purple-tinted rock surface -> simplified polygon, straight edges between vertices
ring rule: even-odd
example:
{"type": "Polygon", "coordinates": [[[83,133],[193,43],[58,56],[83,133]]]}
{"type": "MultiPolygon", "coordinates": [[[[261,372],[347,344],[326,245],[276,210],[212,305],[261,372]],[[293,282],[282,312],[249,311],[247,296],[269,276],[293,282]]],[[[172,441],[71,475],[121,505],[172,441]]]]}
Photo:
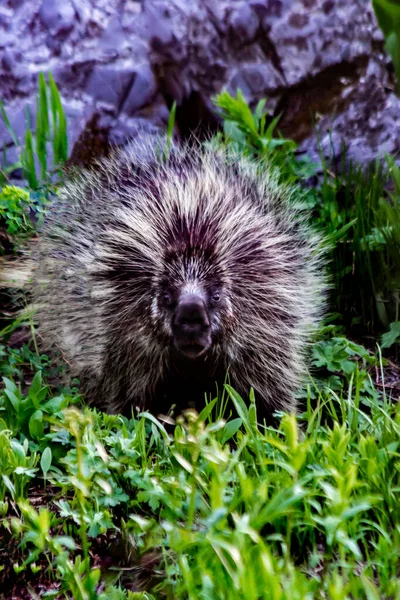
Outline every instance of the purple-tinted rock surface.
{"type": "MultiPolygon", "coordinates": [[[[182,136],[202,124],[212,130],[218,123],[211,97],[225,87],[234,93],[239,86],[252,107],[263,97],[268,97],[267,107],[276,114],[282,114],[280,125],[284,135],[292,137],[315,158],[317,154],[316,132],[322,148],[328,156],[333,146],[335,160],[340,161],[344,142],[349,156],[364,164],[382,154],[400,151],[400,100],[395,93],[391,65],[383,50],[383,38],[377,26],[369,0],[156,0],[4,0],[0,5],[0,94],[17,134],[23,135],[25,106],[30,105],[34,114],[38,73],[51,71],[59,87],[68,117],[71,147],[95,121],[103,137],[119,144],[144,129],[164,128],[168,119],[168,108],[175,99],[178,103],[177,122],[182,136]]],[[[13,156],[11,136],[0,119],[0,147],[8,146],[8,156],[13,156]]]]}

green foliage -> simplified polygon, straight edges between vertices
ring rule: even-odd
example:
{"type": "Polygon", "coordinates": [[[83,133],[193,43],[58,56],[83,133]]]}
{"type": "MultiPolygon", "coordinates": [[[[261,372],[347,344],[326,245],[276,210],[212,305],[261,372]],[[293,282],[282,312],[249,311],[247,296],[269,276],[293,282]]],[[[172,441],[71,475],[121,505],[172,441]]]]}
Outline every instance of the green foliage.
{"type": "Polygon", "coordinates": [[[306,157],[297,157],[295,153],[297,146],[293,140],[284,138],[276,131],[279,121],[279,117],[271,118],[264,111],[266,101],[261,99],[253,113],[243,97],[242,91],[238,90],[235,98],[225,91],[217,95],[213,100],[220,111],[221,116],[224,120],[224,134],[222,138],[223,143],[228,145],[245,154],[253,154],[258,157],[265,157],[279,168],[284,178],[290,182],[294,182],[311,177],[315,173],[316,165],[306,157]]]}
{"type": "MultiPolygon", "coordinates": [[[[43,74],[40,73],[36,101],[36,119],[34,131],[32,129],[30,113],[27,107],[26,116],[26,130],[23,144],[20,141],[13,130],[3,104],[0,100],[0,111],[5,124],[10,133],[15,146],[22,146],[20,157],[20,163],[13,165],[8,170],[22,167],[30,188],[35,190],[42,186],[51,182],[51,175],[63,166],[68,156],[68,144],[66,119],[58,89],[50,72],[47,83],[43,74]],[[50,143],[52,150],[52,165],[49,164],[48,149],[50,143]],[[40,173],[38,173],[37,163],[39,163],[40,173]]],[[[1,171],[4,180],[6,179],[7,171],[4,167],[1,171]]],[[[5,165],[6,151],[4,148],[3,165],[5,165]]]]}
{"type": "Polygon", "coordinates": [[[400,322],[397,321],[390,324],[390,328],[388,332],[382,335],[382,339],[381,348],[389,348],[400,340],[400,322]]]}
{"type": "Polygon", "coordinates": [[[1,474],[0,487],[0,502],[4,503],[7,494],[12,500],[23,498],[28,481],[34,477],[38,471],[37,466],[39,459],[38,454],[29,448],[28,439],[21,443],[12,437],[12,432],[5,427],[5,423],[0,416],[0,470],[1,474]]]}
{"type": "Polygon", "coordinates": [[[155,600],[154,596],[145,592],[132,592],[125,590],[119,587],[112,586],[108,586],[103,593],[98,596],[99,600],[155,600]]]}
{"type": "Polygon", "coordinates": [[[29,216],[29,210],[32,206],[32,202],[30,196],[29,191],[15,186],[4,186],[0,192],[0,218],[5,221],[7,231],[10,233],[25,232],[32,229],[32,225],[29,216]]]}
{"type": "Polygon", "coordinates": [[[4,376],[18,380],[22,385],[24,382],[27,368],[35,372],[47,367],[49,363],[49,358],[45,355],[38,355],[30,349],[29,345],[25,344],[20,348],[12,348],[4,344],[0,344],[0,376],[4,376]]]}
{"type": "Polygon", "coordinates": [[[7,424],[19,429],[25,435],[29,435],[32,439],[40,441],[44,434],[46,423],[46,417],[54,415],[60,412],[63,407],[67,404],[67,399],[62,395],[48,399],[48,386],[42,384],[42,371],[37,371],[26,395],[22,394],[17,385],[10,379],[3,377],[4,391],[0,399],[0,415],[7,414],[7,424]]]}
{"type": "Polygon", "coordinates": [[[395,0],[373,0],[372,3],[379,25],[384,35],[386,42],[385,47],[392,60],[397,79],[397,84],[399,88],[400,76],[400,4],[395,0]]]}
{"type": "Polygon", "coordinates": [[[6,185],[0,191],[0,222],[4,221],[7,232],[14,235],[31,234],[34,230],[32,215],[39,222],[45,213],[46,205],[46,200],[45,196],[17,186],[12,186],[6,185]]]}
{"type": "MultiPolygon", "coordinates": [[[[52,431],[44,437],[54,447],[63,442],[64,455],[53,467],[48,445],[38,450],[36,437],[7,410],[3,417],[3,430],[0,436],[3,480],[2,496],[3,526],[11,530],[14,540],[21,542],[20,558],[14,568],[21,576],[26,569],[48,569],[60,581],[62,591],[78,599],[127,598],[261,598],[343,598],[341,590],[350,598],[396,598],[400,592],[397,576],[400,535],[399,405],[389,406],[384,400],[363,394],[361,403],[353,387],[341,397],[326,387],[319,392],[317,408],[304,413],[305,435],[293,415],[283,417],[279,430],[257,428],[254,402],[249,406],[228,386],[241,426],[231,437],[229,444],[220,440],[232,420],[212,420],[206,412],[202,418],[190,410],[169,434],[155,418],[145,414],[137,420],[101,414],[86,408],[83,413],[72,407],[51,415],[52,431]],[[103,573],[92,563],[99,535],[122,535],[128,542],[127,555],[137,556],[134,562],[151,551],[159,554],[155,572],[161,573],[146,593],[133,596],[117,585],[118,572],[103,573]],[[29,501],[29,486],[44,475],[49,486],[62,492],[52,508],[34,507],[29,501]],[[322,406],[332,406],[333,421],[325,424],[322,406]],[[102,577],[113,578],[105,593],[98,588],[102,577]],[[10,499],[15,501],[19,513],[13,516],[10,499]]],[[[349,350],[333,367],[334,371],[344,366],[354,379],[363,366],[356,361],[347,369],[348,356],[371,362],[372,358],[362,347],[337,339],[332,342],[349,350]]]]}
{"type": "Polygon", "coordinates": [[[176,110],[176,102],[174,101],[172,105],[168,120],[166,136],[166,141],[163,156],[163,160],[165,161],[169,154],[171,145],[173,138],[173,133],[175,124],[176,110]]]}
{"type": "Polygon", "coordinates": [[[399,309],[400,269],[400,171],[393,161],[388,158],[386,171],[384,165],[378,163],[365,172],[359,167],[350,164],[347,172],[331,178],[326,165],[318,203],[314,208],[314,214],[321,227],[329,235],[340,229],[345,230],[345,235],[341,237],[331,251],[330,266],[334,284],[333,300],[335,310],[343,316],[344,322],[348,328],[361,325],[364,331],[375,332],[383,328],[388,328],[391,321],[396,319],[399,309]],[[392,193],[385,190],[389,184],[395,189],[392,193]]]}
{"type": "MultiPolygon", "coordinates": [[[[53,168],[54,168],[65,163],[68,157],[67,123],[60,96],[58,89],[51,73],[49,73],[50,102],[52,117],[53,143],[53,150],[54,154],[53,161],[53,168]]],[[[46,92],[46,88],[43,77],[42,88],[43,86],[43,96],[46,92]]],[[[46,132],[49,133],[50,129],[49,125],[46,132]]]]}
{"type": "Polygon", "coordinates": [[[216,96],[215,101],[216,105],[221,109],[221,115],[224,119],[224,130],[225,134],[231,141],[236,143],[241,151],[251,148],[255,149],[258,153],[269,152],[278,148],[282,149],[285,154],[291,152],[296,146],[292,140],[284,139],[281,137],[274,138],[273,134],[279,119],[277,118],[273,119],[268,126],[266,125],[267,116],[264,110],[266,102],[264,99],[259,102],[254,112],[251,111],[240,90],[238,90],[236,98],[232,97],[229,93],[225,91],[216,96]]]}
{"type": "MultiPolygon", "coordinates": [[[[311,354],[311,363],[314,377],[313,384],[308,390],[308,394],[315,402],[322,391],[328,389],[339,401],[342,406],[346,397],[351,396],[357,411],[360,403],[367,404],[378,399],[379,395],[372,381],[370,373],[372,369],[378,369],[383,362],[380,356],[374,355],[362,346],[349,340],[334,330],[338,328],[327,327],[325,332],[321,332],[320,339],[313,344],[311,354]]],[[[336,410],[330,402],[327,411],[336,416],[336,410]]],[[[305,398],[304,392],[300,397],[305,398]]]]}
{"type": "Polygon", "coordinates": [[[331,372],[342,372],[347,375],[354,373],[357,369],[357,363],[352,358],[356,357],[361,358],[363,362],[371,366],[376,365],[377,361],[364,347],[354,343],[343,337],[332,337],[330,339],[315,343],[312,349],[315,367],[324,367],[331,372]]]}

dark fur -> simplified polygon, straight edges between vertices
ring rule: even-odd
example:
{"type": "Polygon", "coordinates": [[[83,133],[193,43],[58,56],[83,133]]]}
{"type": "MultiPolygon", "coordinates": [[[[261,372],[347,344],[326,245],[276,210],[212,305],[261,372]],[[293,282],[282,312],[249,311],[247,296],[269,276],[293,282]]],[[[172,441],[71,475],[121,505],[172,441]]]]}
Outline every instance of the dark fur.
{"type": "Polygon", "coordinates": [[[60,348],[71,367],[71,374],[79,377],[87,399],[110,411],[146,409],[165,414],[173,403],[181,409],[194,404],[199,410],[204,404],[204,392],[215,394],[216,383],[221,390],[228,371],[231,383],[246,399],[251,387],[255,389],[259,418],[270,417],[274,409],[295,410],[295,392],[305,372],[305,348],[312,328],[318,323],[323,301],[324,278],[320,267],[320,240],[302,221],[291,203],[292,190],[281,185],[268,167],[224,151],[173,148],[167,164],[159,163],[154,142],[137,145],[100,163],[97,172],[84,172],[75,182],[66,184],[41,236],[35,291],[39,309],[40,330],[47,345],[60,348]],[[195,298],[179,332],[184,343],[198,344],[203,354],[191,358],[182,353],[174,327],[183,303],[187,297],[195,298]],[[211,345],[203,341],[209,336],[211,345]]]}

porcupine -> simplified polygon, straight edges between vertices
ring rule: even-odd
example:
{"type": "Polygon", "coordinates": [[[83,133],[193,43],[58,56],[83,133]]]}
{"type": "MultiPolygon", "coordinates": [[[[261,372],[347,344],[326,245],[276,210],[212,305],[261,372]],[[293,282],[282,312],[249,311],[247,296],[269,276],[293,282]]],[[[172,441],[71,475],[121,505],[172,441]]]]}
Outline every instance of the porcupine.
{"type": "Polygon", "coordinates": [[[291,198],[293,190],[282,184],[271,166],[216,147],[172,146],[167,160],[159,160],[164,140],[135,142],[97,165],[97,170],[86,170],[64,186],[40,236],[34,297],[39,307],[39,332],[46,345],[59,347],[88,400],[111,413],[143,409],[164,414],[175,404],[175,414],[187,406],[204,407],[205,394],[214,394],[227,379],[239,394],[246,398],[253,388],[259,421],[270,421],[274,410],[296,411],[296,392],[306,371],[306,349],[311,329],[319,322],[324,294],[319,237],[305,223],[291,198]]]}

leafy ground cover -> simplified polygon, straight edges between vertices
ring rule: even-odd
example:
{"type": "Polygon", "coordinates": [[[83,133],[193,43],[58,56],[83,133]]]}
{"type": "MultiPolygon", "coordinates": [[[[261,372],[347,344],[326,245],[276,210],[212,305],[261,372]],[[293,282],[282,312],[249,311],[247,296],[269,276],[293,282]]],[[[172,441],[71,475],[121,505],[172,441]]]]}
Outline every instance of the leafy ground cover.
{"type": "MultiPolygon", "coordinates": [[[[299,398],[302,408],[299,417],[283,415],[278,429],[258,427],[254,398],[241,398],[228,386],[222,398],[210,400],[200,415],[190,410],[174,422],[158,420],[148,413],[132,419],[107,415],[86,407],[77,387],[63,388],[61,374],[50,358],[40,353],[40,333],[35,332],[33,315],[15,316],[25,301],[13,291],[1,319],[0,346],[0,525],[0,598],[70,598],[81,600],[168,598],[272,600],[321,599],[400,599],[400,439],[399,370],[396,353],[400,331],[398,311],[399,269],[398,222],[400,179],[396,165],[389,157],[385,171],[377,164],[365,175],[356,166],[342,175],[329,172],[327,165],[318,183],[316,166],[297,154],[296,145],[275,133],[278,123],[263,113],[263,103],[252,113],[239,93],[235,99],[224,93],[216,99],[226,126],[215,143],[231,144],[275,163],[284,179],[299,187],[298,200],[330,242],[329,268],[334,284],[331,296],[331,314],[311,348],[312,373],[299,398]]],[[[46,148],[52,143],[57,150],[57,164],[66,158],[66,129],[56,89],[41,78],[38,92],[39,136],[28,135],[22,163],[31,186],[25,189],[10,186],[6,175],[0,197],[3,253],[17,252],[20,242],[35,235],[35,222],[44,217],[55,185],[48,173],[46,148]],[[39,114],[54,107],[55,121],[39,114]]]]}

